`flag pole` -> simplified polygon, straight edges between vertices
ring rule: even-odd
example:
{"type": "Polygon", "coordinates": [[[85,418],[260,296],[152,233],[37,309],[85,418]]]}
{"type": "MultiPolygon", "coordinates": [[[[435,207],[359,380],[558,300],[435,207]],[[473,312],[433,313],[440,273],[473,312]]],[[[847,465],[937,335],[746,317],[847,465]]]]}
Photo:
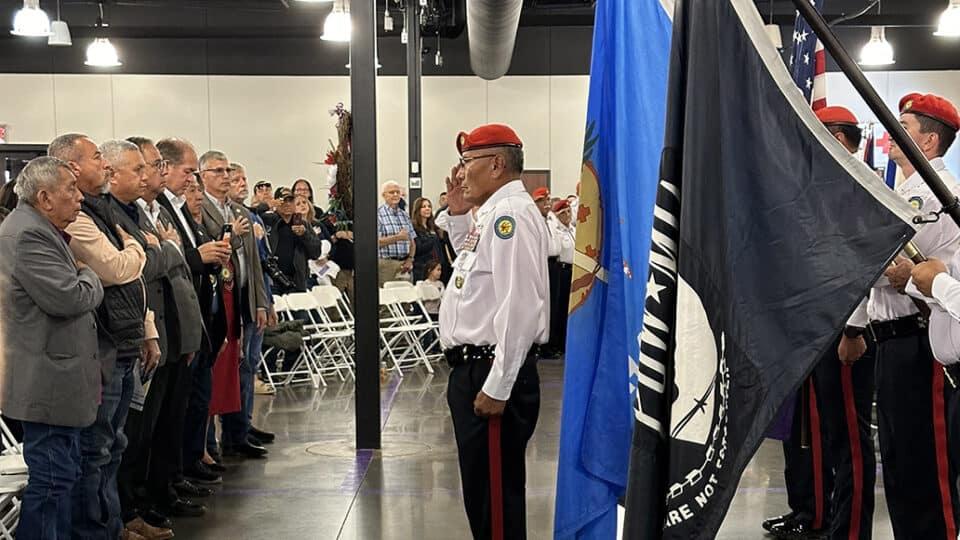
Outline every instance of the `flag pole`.
{"type": "MultiPolygon", "coordinates": [[[[919,149],[884,103],[858,66],[849,55],[820,13],[816,11],[809,0],[792,0],[798,11],[803,16],[852,84],[903,152],[905,156],[943,206],[942,212],[947,213],[960,227],[960,205],[958,199],[942,180],[919,149]]],[[[914,218],[914,223],[921,223],[930,218],[914,218]]]]}

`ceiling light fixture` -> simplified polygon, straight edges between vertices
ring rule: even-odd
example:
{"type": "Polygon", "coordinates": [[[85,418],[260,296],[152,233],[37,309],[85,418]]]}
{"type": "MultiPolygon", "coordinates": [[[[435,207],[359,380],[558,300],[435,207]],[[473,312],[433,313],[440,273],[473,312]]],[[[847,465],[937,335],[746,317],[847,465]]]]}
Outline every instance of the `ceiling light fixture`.
{"type": "Polygon", "coordinates": [[[330,14],[326,17],[323,28],[323,34],[320,39],[327,41],[349,42],[351,37],[351,23],[350,14],[345,5],[345,0],[335,0],[333,9],[330,14]]]}
{"type": "Polygon", "coordinates": [[[935,36],[946,37],[960,37],[960,0],[950,0],[949,4],[945,11],[941,14],[938,27],[934,34],[935,36]]]}
{"type": "Polygon", "coordinates": [[[22,9],[18,10],[15,16],[13,26],[11,33],[14,35],[28,37],[45,37],[50,35],[50,22],[46,13],[39,8],[39,0],[24,0],[22,9]]]}
{"type": "Polygon", "coordinates": [[[66,22],[61,20],[60,5],[60,0],[57,0],[57,19],[51,23],[51,33],[48,39],[48,45],[53,46],[72,46],[72,41],[69,28],[66,22]]]}
{"type": "Polygon", "coordinates": [[[869,42],[862,48],[861,55],[860,64],[866,66],[890,65],[895,63],[894,58],[894,53],[892,45],[886,40],[884,27],[876,27],[871,27],[871,36],[869,42]]]}
{"type": "MultiPolygon", "coordinates": [[[[96,67],[116,67],[122,65],[118,57],[117,51],[107,38],[103,37],[97,37],[88,47],[86,51],[86,56],[85,65],[96,67]]],[[[103,22],[103,10],[102,3],[98,3],[99,9],[99,15],[96,23],[95,30],[101,33],[103,28],[108,25],[103,22]]]]}

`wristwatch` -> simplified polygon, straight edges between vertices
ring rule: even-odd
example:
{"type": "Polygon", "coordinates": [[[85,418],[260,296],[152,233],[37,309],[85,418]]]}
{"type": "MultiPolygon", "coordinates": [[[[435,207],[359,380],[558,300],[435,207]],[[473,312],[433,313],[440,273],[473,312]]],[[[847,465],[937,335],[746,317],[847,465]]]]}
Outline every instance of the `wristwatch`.
{"type": "Polygon", "coordinates": [[[843,335],[848,338],[855,339],[860,337],[864,334],[865,330],[864,328],[853,326],[846,326],[843,331],[843,335]]]}

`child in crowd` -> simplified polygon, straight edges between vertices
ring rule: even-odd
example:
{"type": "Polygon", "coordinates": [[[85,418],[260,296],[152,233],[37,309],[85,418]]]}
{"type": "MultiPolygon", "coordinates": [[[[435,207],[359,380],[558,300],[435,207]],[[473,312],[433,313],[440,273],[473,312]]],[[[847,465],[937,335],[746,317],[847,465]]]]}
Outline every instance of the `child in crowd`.
{"type": "Polygon", "coordinates": [[[440,262],[436,260],[431,260],[425,267],[425,271],[426,279],[418,283],[418,286],[423,287],[425,292],[423,295],[424,300],[423,303],[431,319],[438,320],[439,309],[441,300],[444,290],[444,283],[440,280],[442,269],[440,262]]]}

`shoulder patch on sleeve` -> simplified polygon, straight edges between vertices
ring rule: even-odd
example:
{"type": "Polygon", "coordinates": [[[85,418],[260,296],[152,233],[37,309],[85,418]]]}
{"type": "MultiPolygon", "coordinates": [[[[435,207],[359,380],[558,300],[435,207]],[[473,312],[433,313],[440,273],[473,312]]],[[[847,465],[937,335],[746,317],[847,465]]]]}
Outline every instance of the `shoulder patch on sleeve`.
{"type": "Polygon", "coordinates": [[[496,235],[501,239],[509,239],[515,234],[516,224],[514,218],[507,216],[502,216],[496,219],[494,227],[496,235]]]}

